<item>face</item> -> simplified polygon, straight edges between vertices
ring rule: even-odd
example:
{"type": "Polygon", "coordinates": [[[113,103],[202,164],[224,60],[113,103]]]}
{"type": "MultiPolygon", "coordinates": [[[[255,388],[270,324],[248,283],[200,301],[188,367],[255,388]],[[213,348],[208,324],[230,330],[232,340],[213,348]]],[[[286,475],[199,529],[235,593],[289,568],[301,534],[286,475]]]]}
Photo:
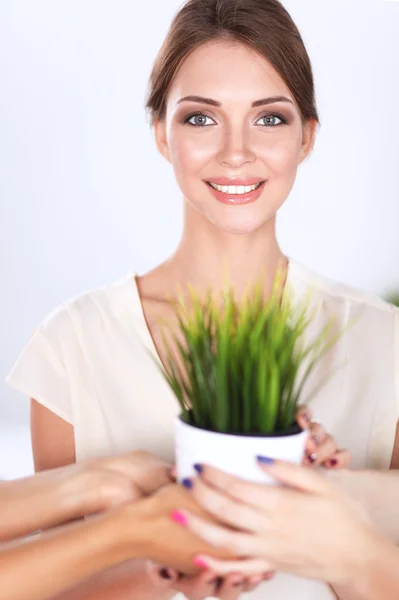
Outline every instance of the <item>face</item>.
{"type": "Polygon", "coordinates": [[[316,124],[313,120],[303,124],[299,110],[292,94],[284,82],[268,61],[242,45],[217,41],[202,45],[188,56],[177,73],[168,96],[165,120],[155,123],[155,134],[158,148],[171,163],[178,183],[186,201],[196,214],[227,233],[245,234],[257,230],[274,218],[277,211],[286,199],[294,183],[298,166],[310,152],[313,142],[316,124]]]}

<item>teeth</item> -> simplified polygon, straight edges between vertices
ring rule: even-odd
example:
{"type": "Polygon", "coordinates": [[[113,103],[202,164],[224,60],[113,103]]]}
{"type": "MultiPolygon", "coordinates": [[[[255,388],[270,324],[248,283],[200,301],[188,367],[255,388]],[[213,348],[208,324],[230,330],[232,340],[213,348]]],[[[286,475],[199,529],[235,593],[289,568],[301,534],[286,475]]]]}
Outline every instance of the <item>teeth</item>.
{"type": "Polygon", "coordinates": [[[261,181],[257,184],[249,186],[221,186],[211,182],[209,182],[209,185],[216,190],[221,192],[226,193],[233,195],[248,193],[258,188],[261,184],[261,181]]]}

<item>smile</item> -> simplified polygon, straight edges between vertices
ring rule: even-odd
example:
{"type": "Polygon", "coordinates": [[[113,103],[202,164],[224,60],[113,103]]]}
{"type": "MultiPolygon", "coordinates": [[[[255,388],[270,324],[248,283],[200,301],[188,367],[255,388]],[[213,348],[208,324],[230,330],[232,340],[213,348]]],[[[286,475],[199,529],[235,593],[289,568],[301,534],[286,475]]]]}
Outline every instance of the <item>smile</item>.
{"type": "Polygon", "coordinates": [[[263,182],[261,181],[256,184],[247,186],[241,185],[219,185],[215,183],[211,182],[206,182],[210,187],[220,192],[231,195],[240,195],[249,193],[254,191],[261,186],[263,182]]]}

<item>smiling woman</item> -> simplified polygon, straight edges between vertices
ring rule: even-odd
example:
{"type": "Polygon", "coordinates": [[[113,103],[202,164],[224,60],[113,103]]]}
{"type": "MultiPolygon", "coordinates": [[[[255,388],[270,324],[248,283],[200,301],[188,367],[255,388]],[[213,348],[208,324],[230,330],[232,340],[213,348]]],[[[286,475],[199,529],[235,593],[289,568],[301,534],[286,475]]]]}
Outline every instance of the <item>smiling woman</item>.
{"type": "MultiPolygon", "coordinates": [[[[130,272],[123,280],[75,298],[54,311],[36,331],[7,380],[32,398],[32,435],[36,469],[41,470],[100,455],[142,448],[172,462],[174,453],[173,426],[180,407],[154,361],[166,364],[159,320],[176,318],[172,304],[181,289],[189,304],[189,283],[200,291],[221,291],[227,265],[235,296],[240,298],[247,287],[261,280],[264,297],[269,298],[279,264],[284,269],[283,287],[302,300],[311,296],[314,318],[307,334],[312,339],[334,317],[338,329],[346,332],[320,362],[308,384],[310,390],[327,377],[335,364],[343,365],[311,403],[315,416],[332,433],[331,437],[320,424],[313,438],[308,463],[335,468],[343,466],[343,446],[351,450],[355,467],[388,468],[393,456],[399,404],[399,346],[399,311],[387,303],[322,277],[283,254],[276,237],[276,217],[294,185],[299,165],[308,157],[313,147],[318,121],[311,64],[301,37],[287,10],[276,0],[189,0],[176,15],[151,73],[147,104],[158,150],[171,164],[183,198],[184,226],[180,243],[171,257],[142,277],[130,272]]],[[[145,564],[137,564],[128,588],[106,587],[101,598],[169,599],[175,589],[196,600],[212,596],[234,600],[244,591],[251,591],[250,598],[324,600],[336,597],[328,583],[282,574],[253,591],[263,578],[263,574],[249,580],[232,573],[221,581],[211,573],[181,578],[162,569],[151,579],[145,564]]],[[[68,600],[98,598],[98,589],[85,588],[85,595],[69,595],[68,600]]],[[[153,176],[162,192],[155,165],[153,176]]],[[[307,222],[300,225],[306,236],[307,222]]]]}

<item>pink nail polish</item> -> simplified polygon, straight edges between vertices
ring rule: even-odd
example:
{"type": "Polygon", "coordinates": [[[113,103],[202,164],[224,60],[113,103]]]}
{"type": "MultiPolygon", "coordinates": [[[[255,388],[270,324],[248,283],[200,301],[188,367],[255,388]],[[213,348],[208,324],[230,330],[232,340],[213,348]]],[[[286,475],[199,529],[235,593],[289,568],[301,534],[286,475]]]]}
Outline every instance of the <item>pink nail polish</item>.
{"type": "Polygon", "coordinates": [[[199,557],[195,557],[193,561],[195,565],[205,569],[209,568],[208,567],[207,563],[202,559],[199,557]]]}
{"type": "Polygon", "coordinates": [[[177,523],[183,526],[187,526],[188,522],[187,518],[180,512],[178,511],[174,511],[171,515],[172,520],[173,520],[177,523]]]}

